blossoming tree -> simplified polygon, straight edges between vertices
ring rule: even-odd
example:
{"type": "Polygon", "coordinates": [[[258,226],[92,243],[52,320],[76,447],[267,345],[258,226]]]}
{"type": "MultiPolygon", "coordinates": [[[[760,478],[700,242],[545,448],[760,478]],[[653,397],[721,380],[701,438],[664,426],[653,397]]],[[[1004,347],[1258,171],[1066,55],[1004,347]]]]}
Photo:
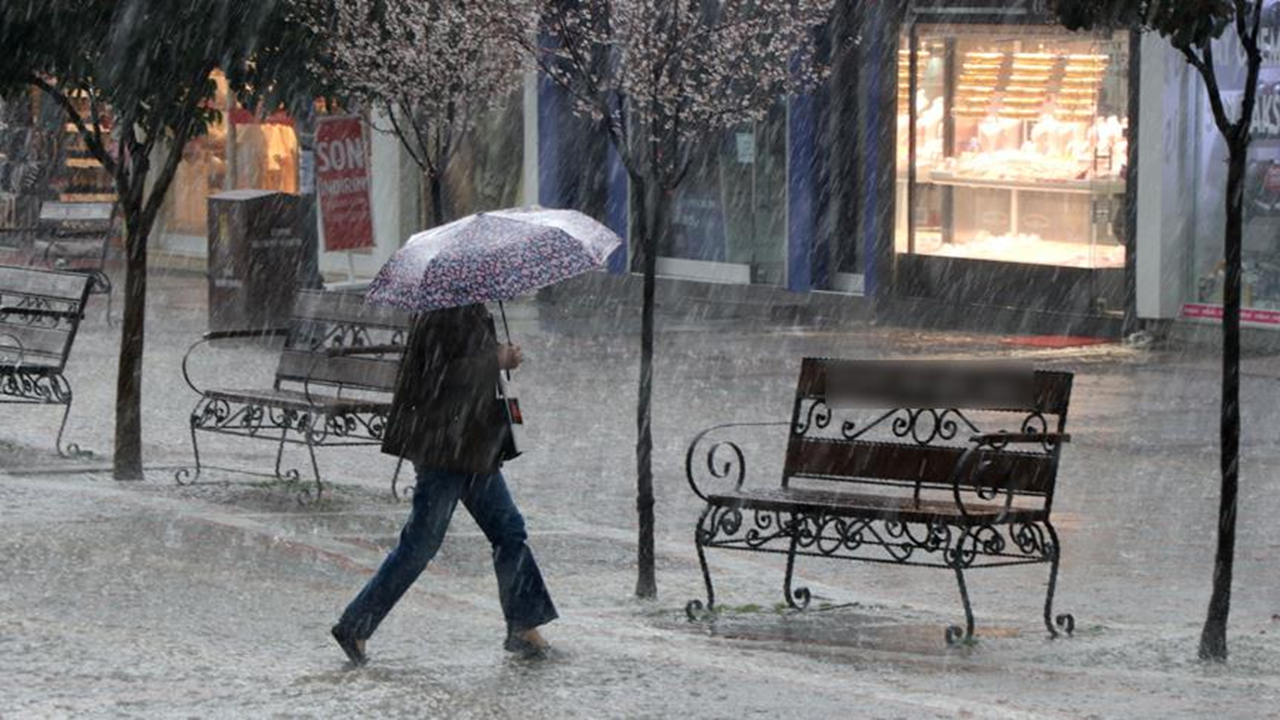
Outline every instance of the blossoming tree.
{"type": "Polygon", "coordinates": [[[489,0],[479,3],[463,0],[294,0],[322,45],[317,70],[330,73],[343,98],[378,112],[388,127],[380,128],[394,133],[423,174],[430,213],[423,221],[435,226],[448,220],[444,180],[449,164],[464,137],[486,110],[505,102],[520,85],[527,54],[519,43],[500,41],[535,27],[531,0],[489,0]]]}
{"type": "Polygon", "coordinates": [[[639,534],[637,596],[655,597],[651,406],[653,369],[655,279],[658,241],[669,216],[668,198],[687,175],[699,147],[720,138],[725,131],[760,119],[791,90],[815,84],[820,74],[814,59],[814,30],[829,14],[832,0],[731,0],[682,2],[675,0],[541,0],[541,32],[534,44],[540,69],[573,98],[577,112],[595,121],[619,154],[628,176],[632,216],[633,248],[643,272],[641,358],[637,415],[637,471],[639,534]]]}

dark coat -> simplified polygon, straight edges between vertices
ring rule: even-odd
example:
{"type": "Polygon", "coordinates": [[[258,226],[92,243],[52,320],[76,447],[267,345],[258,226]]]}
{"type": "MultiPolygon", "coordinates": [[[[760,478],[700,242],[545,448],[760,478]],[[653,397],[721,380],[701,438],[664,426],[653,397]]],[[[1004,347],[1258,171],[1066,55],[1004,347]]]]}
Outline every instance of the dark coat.
{"type": "Polygon", "coordinates": [[[487,474],[497,472],[501,462],[501,453],[509,431],[497,395],[498,372],[497,340],[491,315],[482,304],[426,312],[415,318],[408,337],[406,353],[399,372],[382,448],[384,453],[402,457],[419,466],[444,471],[487,474]]]}

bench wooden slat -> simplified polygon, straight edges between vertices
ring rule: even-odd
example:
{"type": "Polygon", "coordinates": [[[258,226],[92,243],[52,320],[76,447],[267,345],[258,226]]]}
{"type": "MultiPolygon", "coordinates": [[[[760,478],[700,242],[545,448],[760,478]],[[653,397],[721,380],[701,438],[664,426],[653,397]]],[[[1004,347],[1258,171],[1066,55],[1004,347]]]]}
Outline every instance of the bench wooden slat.
{"type": "Polygon", "coordinates": [[[26,361],[33,361],[37,356],[59,360],[68,352],[72,337],[66,325],[58,329],[37,325],[30,325],[0,321],[0,347],[14,347],[13,339],[15,336],[20,343],[26,361]]]}
{"type": "Polygon", "coordinates": [[[981,522],[1023,522],[1043,519],[1047,514],[1039,508],[1006,507],[1002,504],[987,502],[966,502],[963,512],[954,502],[836,491],[790,488],[771,488],[767,489],[747,489],[708,495],[708,500],[714,504],[743,508],[792,512],[796,511],[869,518],[887,518],[905,522],[959,522],[966,517],[981,522]]]}
{"type": "Polygon", "coordinates": [[[107,202],[43,202],[40,208],[39,215],[39,222],[56,224],[67,223],[95,223],[103,227],[109,228],[114,219],[115,211],[115,203],[107,202]]]}
{"type": "Polygon", "coordinates": [[[295,319],[393,328],[403,328],[408,326],[410,315],[404,311],[365,304],[361,294],[331,292],[303,291],[298,294],[293,313],[295,319]]]}
{"type": "Polygon", "coordinates": [[[362,356],[328,357],[321,354],[294,350],[283,350],[277,372],[277,378],[302,382],[309,377],[312,384],[339,384],[355,388],[390,391],[394,389],[399,366],[399,355],[383,359],[362,356]]]}
{"type": "MultiPolygon", "coordinates": [[[[788,445],[784,474],[788,477],[807,477],[855,482],[859,479],[900,481],[904,483],[949,483],[957,465],[966,448],[949,446],[922,446],[904,443],[850,441],[792,436],[788,445]]],[[[990,463],[981,472],[968,478],[969,487],[999,488],[1021,493],[1047,494],[1052,491],[1055,473],[1054,459],[1051,455],[1005,451],[982,450],[978,452],[980,463],[990,463]]]]}
{"type": "Polygon", "coordinates": [[[37,296],[53,300],[60,300],[81,303],[87,296],[87,290],[93,279],[84,274],[41,270],[17,266],[8,266],[0,265],[0,299],[7,305],[16,304],[15,296],[37,296]]]}
{"type": "MultiPolygon", "coordinates": [[[[1058,415],[1065,414],[1069,403],[1072,375],[1066,372],[1046,371],[1034,371],[1031,391],[1023,402],[1004,402],[995,407],[989,402],[990,398],[975,392],[952,406],[958,408],[979,408],[1026,412],[1038,412],[1058,415]]],[[[838,368],[840,372],[856,373],[861,368],[883,370],[889,363],[885,361],[863,361],[820,358],[804,358],[797,387],[797,398],[826,400],[828,395],[828,377],[832,368],[838,368]]],[[[939,373],[953,364],[943,361],[904,361],[892,366],[894,372],[907,376],[927,377],[932,373],[939,373]]]]}

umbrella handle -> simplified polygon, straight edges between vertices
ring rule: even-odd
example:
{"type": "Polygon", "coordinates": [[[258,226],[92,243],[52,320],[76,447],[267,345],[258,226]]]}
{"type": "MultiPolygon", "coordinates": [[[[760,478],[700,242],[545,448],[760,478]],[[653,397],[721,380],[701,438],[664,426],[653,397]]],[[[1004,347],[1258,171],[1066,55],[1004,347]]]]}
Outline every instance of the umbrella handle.
{"type": "Polygon", "coordinates": [[[504,303],[502,301],[498,301],[499,307],[505,334],[506,334],[508,345],[511,341],[509,328],[505,311],[504,303]]]}

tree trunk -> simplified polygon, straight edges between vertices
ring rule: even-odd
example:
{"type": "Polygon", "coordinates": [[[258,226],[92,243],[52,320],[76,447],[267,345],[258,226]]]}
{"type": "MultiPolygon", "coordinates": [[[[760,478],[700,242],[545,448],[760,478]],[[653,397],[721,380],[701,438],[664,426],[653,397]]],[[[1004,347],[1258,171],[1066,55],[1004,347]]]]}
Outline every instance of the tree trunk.
{"type": "Polygon", "coordinates": [[[317,212],[317,190],[315,174],[316,121],[314,111],[309,102],[296,118],[296,127],[300,156],[298,183],[298,211],[300,215],[299,223],[303,255],[299,268],[299,286],[308,289],[322,289],[324,285],[323,278],[319,270],[319,232],[317,212]]]}
{"type": "Polygon", "coordinates": [[[655,320],[654,316],[657,250],[661,201],[659,192],[652,187],[653,181],[639,181],[633,177],[631,184],[633,207],[637,210],[635,226],[637,245],[643,277],[640,372],[637,411],[637,445],[638,576],[635,594],[641,598],[653,598],[657,597],[655,558],[655,527],[652,458],[653,443],[651,430],[655,320]]]}
{"type": "Polygon", "coordinates": [[[1243,207],[1242,199],[1248,147],[1248,134],[1241,132],[1235,137],[1228,137],[1229,165],[1226,192],[1226,224],[1224,244],[1225,266],[1224,298],[1220,443],[1221,492],[1212,594],[1198,652],[1202,659],[1225,660],[1228,656],[1226,634],[1229,614],[1233,567],[1239,471],[1240,408],[1239,393],[1240,326],[1243,207]]]}
{"type": "Polygon", "coordinates": [[[131,166],[115,180],[126,223],[126,281],[117,384],[115,439],[113,469],[116,480],[142,480],[143,476],[141,443],[143,362],[147,284],[148,239],[161,207],[161,203],[173,181],[189,131],[184,129],[177,132],[165,161],[147,193],[153,147],[150,143],[136,146],[125,160],[131,166]]]}
{"type": "Polygon", "coordinates": [[[143,476],[141,448],[141,401],[147,277],[147,240],[151,224],[144,219],[140,208],[125,207],[125,220],[127,229],[125,246],[126,264],[125,295],[118,366],[114,461],[113,467],[115,480],[141,480],[143,476]]]}
{"type": "Polygon", "coordinates": [[[445,223],[446,214],[444,204],[444,183],[439,173],[428,172],[427,175],[430,205],[430,227],[437,227],[445,223]]]}

